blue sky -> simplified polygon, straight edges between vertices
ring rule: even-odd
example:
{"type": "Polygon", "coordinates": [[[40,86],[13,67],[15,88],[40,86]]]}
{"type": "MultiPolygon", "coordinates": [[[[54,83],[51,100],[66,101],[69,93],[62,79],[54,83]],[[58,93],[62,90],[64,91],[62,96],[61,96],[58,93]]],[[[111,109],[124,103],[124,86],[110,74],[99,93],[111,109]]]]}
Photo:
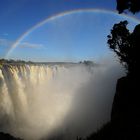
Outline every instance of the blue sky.
{"type": "MultiPolygon", "coordinates": [[[[119,16],[109,14],[93,13],[87,12],[89,13],[76,13],[53,20],[47,23],[41,27],[30,33],[10,55],[9,58],[29,60],[38,61],[77,61],[87,59],[96,59],[110,52],[106,44],[106,36],[109,32],[115,22],[118,22],[125,19],[119,16]]],[[[116,4],[115,0],[54,0],[0,0],[0,58],[3,58],[12,45],[22,34],[35,25],[41,21],[53,15],[68,11],[80,9],[89,9],[94,8],[111,10],[115,10],[116,4]]],[[[131,29],[136,24],[134,20],[129,20],[131,29]]],[[[134,15],[138,18],[140,16],[134,15]]]]}

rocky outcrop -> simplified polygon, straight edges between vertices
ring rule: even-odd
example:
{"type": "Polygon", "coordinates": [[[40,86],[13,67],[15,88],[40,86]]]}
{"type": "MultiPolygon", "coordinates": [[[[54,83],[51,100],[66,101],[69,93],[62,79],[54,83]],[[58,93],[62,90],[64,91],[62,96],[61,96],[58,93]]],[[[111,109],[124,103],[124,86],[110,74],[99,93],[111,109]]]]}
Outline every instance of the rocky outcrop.
{"type": "Polygon", "coordinates": [[[111,120],[118,120],[122,119],[125,123],[127,120],[130,124],[131,121],[134,125],[134,123],[137,119],[137,123],[139,122],[140,116],[140,109],[139,111],[140,104],[140,100],[139,85],[138,78],[134,78],[127,76],[125,77],[123,77],[118,80],[116,88],[116,92],[113,103],[111,116],[111,120]]]}
{"type": "Polygon", "coordinates": [[[19,138],[16,138],[10,135],[11,134],[6,134],[2,132],[0,132],[0,140],[23,140],[19,138]]]}
{"type": "Polygon", "coordinates": [[[104,139],[111,140],[139,140],[140,138],[140,91],[140,87],[138,79],[140,79],[138,77],[133,75],[133,76],[128,75],[128,76],[120,78],[117,82],[116,91],[112,107],[111,117],[111,121],[109,122],[101,128],[98,132],[94,133],[84,140],[106,140],[104,139]]]}
{"type": "Polygon", "coordinates": [[[140,137],[140,94],[138,78],[135,76],[125,76],[127,77],[123,77],[117,81],[116,92],[113,103],[111,117],[111,122],[113,126],[113,129],[118,131],[121,137],[122,137],[125,139],[132,139],[140,137]]]}

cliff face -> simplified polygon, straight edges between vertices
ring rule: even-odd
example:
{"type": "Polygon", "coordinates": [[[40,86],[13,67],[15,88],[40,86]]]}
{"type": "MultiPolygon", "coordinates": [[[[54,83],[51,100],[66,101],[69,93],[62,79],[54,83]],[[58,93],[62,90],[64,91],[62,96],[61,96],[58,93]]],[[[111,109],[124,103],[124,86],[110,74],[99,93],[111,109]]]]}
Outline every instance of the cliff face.
{"type": "Polygon", "coordinates": [[[105,125],[96,133],[94,133],[85,140],[106,140],[104,139],[111,140],[139,140],[140,138],[140,91],[139,82],[138,80],[139,78],[135,76],[127,76],[121,78],[117,81],[116,92],[113,103],[112,108],[111,117],[111,121],[109,122],[105,125]]]}
{"type": "Polygon", "coordinates": [[[19,138],[16,138],[12,136],[9,134],[7,134],[0,132],[0,140],[23,140],[19,138]]]}
{"type": "Polygon", "coordinates": [[[126,121],[132,122],[134,125],[134,121],[136,121],[136,119],[138,124],[138,120],[137,119],[140,118],[140,113],[139,109],[140,105],[140,101],[139,96],[140,98],[139,87],[138,78],[132,78],[128,76],[124,77],[123,77],[118,80],[116,88],[116,92],[113,103],[112,108],[111,118],[112,122],[114,120],[123,119],[123,121],[127,123],[126,121]]]}
{"type": "Polygon", "coordinates": [[[134,76],[125,76],[127,77],[123,77],[117,81],[116,92],[113,103],[111,117],[111,122],[113,126],[113,129],[118,131],[121,133],[118,133],[121,137],[129,139],[140,138],[140,100],[139,85],[138,78],[134,76]]]}

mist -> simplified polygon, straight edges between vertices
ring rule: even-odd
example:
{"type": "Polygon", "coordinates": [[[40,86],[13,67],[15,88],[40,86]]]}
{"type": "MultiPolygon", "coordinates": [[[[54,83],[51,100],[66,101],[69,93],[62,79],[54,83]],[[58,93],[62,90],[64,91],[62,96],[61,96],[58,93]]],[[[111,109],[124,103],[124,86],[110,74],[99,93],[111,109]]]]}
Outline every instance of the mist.
{"type": "Polygon", "coordinates": [[[115,60],[109,57],[105,57],[107,58],[100,59],[97,66],[90,66],[83,64],[79,64],[72,66],[30,66],[30,65],[22,67],[12,66],[9,68],[1,68],[0,73],[0,88],[1,92],[0,97],[0,131],[6,132],[18,137],[22,138],[26,140],[37,140],[41,139],[52,140],[55,138],[63,140],[71,140],[76,139],[77,136],[81,136],[84,137],[97,130],[104,124],[110,120],[110,116],[113,99],[115,93],[115,89],[116,83],[118,78],[125,74],[123,69],[119,63],[115,60]]]}

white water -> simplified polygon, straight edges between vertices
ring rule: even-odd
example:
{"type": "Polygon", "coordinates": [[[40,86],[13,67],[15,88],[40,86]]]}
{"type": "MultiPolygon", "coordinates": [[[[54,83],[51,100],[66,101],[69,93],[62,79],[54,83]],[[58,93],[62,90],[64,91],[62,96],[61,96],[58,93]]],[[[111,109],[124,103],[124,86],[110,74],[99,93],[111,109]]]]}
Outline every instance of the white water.
{"type": "Polygon", "coordinates": [[[117,68],[115,71],[116,66],[99,68],[89,67],[84,65],[62,66],[54,65],[50,66],[44,65],[29,65],[15,66],[17,65],[9,66],[4,65],[0,69],[0,131],[7,132],[15,136],[23,138],[29,140],[37,140],[43,137],[49,137],[51,133],[51,135],[59,133],[60,134],[65,132],[67,136],[67,130],[74,138],[78,135],[85,135],[97,129],[102,124],[109,119],[109,112],[110,112],[113,95],[111,92],[114,92],[114,88],[116,83],[117,78],[121,75],[121,70],[117,68]],[[116,72],[114,77],[111,72],[116,72]],[[106,83],[102,80],[106,79],[106,83]],[[93,122],[93,125],[89,124],[93,122]],[[92,117],[87,117],[90,115],[92,117]]]}

